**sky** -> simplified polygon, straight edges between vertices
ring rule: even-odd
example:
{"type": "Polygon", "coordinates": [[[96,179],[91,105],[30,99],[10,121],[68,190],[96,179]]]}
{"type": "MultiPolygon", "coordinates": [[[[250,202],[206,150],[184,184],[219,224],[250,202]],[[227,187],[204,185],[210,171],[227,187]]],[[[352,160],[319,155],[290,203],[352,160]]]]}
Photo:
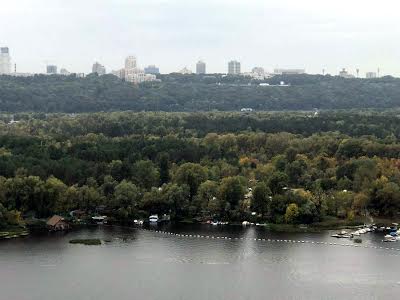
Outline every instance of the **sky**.
{"type": "Polygon", "coordinates": [[[149,0],[0,0],[0,46],[8,46],[18,72],[44,72],[46,64],[55,64],[60,68],[64,67],[70,71],[89,73],[94,62],[99,60],[109,71],[122,68],[127,55],[136,55],[140,67],[156,64],[162,73],[178,71],[184,67],[195,70],[195,64],[200,58],[207,63],[207,72],[227,72],[227,61],[235,59],[240,61],[244,72],[249,71],[256,66],[264,67],[267,72],[277,68],[305,68],[308,73],[322,73],[322,69],[331,74],[337,74],[343,67],[355,74],[357,67],[363,76],[368,71],[376,71],[379,66],[382,75],[389,74],[400,77],[400,28],[398,24],[400,7],[399,0],[372,1],[368,0],[149,0]]]}

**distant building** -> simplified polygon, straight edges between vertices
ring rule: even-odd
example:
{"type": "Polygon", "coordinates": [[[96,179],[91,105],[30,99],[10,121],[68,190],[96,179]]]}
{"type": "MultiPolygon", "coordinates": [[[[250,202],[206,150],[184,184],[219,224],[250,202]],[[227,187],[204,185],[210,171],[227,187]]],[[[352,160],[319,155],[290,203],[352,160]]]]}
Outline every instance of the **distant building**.
{"type": "Polygon", "coordinates": [[[118,77],[119,78],[124,80],[125,78],[125,69],[123,68],[124,69],[110,71],[112,72],[110,73],[118,77]]]}
{"type": "Polygon", "coordinates": [[[46,73],[49,74],[57,74],[57,66],[55,65],[47,65],[46,69],[46,73]]]}
{"type": "Polygon", "coordinates": [[[46,223],[47,226],[49,230],[55,231],[68,230],[70,227],[69,223],[67,223],[63,217],[56,215],[55,215],[49,219],[46,223]]]}
{"type": "Polygon", "coordinates": [[[185,75],[192,74],[193,72],[189,69],[186,67],[185,67],[179,71],[179,73],[185,75]]]}
{"type": "Polygon", "coordinates": [[[84,78],[85,76],[85,74],[83,73],[74,73],[75,77],[78,78],[84,78]]]}
{"type": "Polygon", "coordinates": [[[106,74],[106,70],[104,66],[97,62],[95,62],[92,67],[92,73],[97,73],[99,76],[104,75],[106,74]]]}
{"type": "Polygon", "coordinates": [[[156,81],[157,79],[155,75],[153,74],[146,74],[144,70],[138,68],[137,63],[136,57],[132,56],[130,56],[126,58],[125,63],[125,67],[124,71],[125,75],[124,79],[129,82],[131,82],[135,84],[137,84],[148,81],[156,81]]]}
{"type": "Polygon", "coordinates": [[[271,77],[271,75],[264,72],[266,71],[261,67],[254,67],[251,73],[247,73],[246,75],[251,77],[252,79],[259,80],[265,80],[263,79],[267,78],[271,77]]]}
{"type": "Polygon", "coordinates": [[[159,70],[159,68],[154,65],[149,65],[148,67],[144,68],[144,72],[147,74],[151,74],[155,75],[160,73],[159,70]]]}
{"type": "Polygon", "coordinates": [[[274,74],[277,75],[295,75],[304,74],[306,73],[305,69],[274,69],[274,74]]]}
{"type": "Polygon", "coordinates": [[[8,47],[1,47],[0,50],[0,75],[3,74],[10,74],[12,66],[11,65],[11,60],[8,47]]]}
{"type": "Polygon", "coordinates": [[[228,74],[231,75],[240,75],[241,73],[241,63],[237,61],[233,60],[228,63],[228,74]]]}
{"type": "Polygon", "coordinates": [[[344,67],[339,73],[339,76],[343,78],[355,78],[355,76],[349,73],[348,72],[344,67]]]}
{"type": "Polygon", "coordinates": [[[198,61],[196,65],[196,74],[206,74],[206,66],[205,62],[201,61],[198,61]]]}
{"type": "Polygon", "coordinates": [[[70,75],[71,74],[67,69],[63,68],[60,69],[60,74],[66,76],[70,75]]]}
{"type": "Polygon", "coordinates": [[[125,69],[127,70],[136,69],[137,67],[137,60],[135,56],[128,56],[125,60],[125,69]]]}
{"type": "Polygon", "coordinates": [[[366,74],[366,78],[369,79],[377,78],[377,73],[375,72],[367,72],[366,74]]]}

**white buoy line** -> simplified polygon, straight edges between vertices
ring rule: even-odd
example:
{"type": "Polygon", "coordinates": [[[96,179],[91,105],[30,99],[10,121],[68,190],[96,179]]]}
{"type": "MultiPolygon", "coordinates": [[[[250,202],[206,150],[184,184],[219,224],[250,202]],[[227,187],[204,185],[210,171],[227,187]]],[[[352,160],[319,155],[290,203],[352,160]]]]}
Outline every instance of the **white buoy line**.
{"type": "Polygon", "coordinates": [[[261,242],[270,243],[283,243],[302,244],[325,245],[332,246],[351,247],[358,248],[375,249],[382,250],[399,251],[400,253],[400,248],[394,248],[378,246],[373,246],[357,244],[343,243],[329,242],[319,241],[301,240],[281,239],[259,238],[234,237],[222,236],[193,234],[177,233],[167,231],[146,229],[142,228],[135,228],[139,230],[152,232],[164,235],[176,236],[181,238],[204,239],[227,240],[244,240],[261,242]]]}

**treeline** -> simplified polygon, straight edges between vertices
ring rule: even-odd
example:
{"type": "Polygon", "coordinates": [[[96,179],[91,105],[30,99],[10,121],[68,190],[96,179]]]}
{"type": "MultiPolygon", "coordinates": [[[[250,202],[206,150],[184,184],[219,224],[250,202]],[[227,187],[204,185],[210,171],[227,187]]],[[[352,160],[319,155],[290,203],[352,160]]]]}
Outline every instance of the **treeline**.
{"type": "MultiPolygon", "coordinates": [[[[23,216],[33,214],[39,217],[47,217],[54,213],[65,214],[74,209],[95,213],[99,206],[105,207],[109,215],[119,220],[127,221],[154,213],[167,213],[176,219],[195,218],[201,220],[214,218],[235,221],[251,218],[254,211],[258,221],[297,223],[311,223],[331,218],[352,219],[367,212],[375,216],[398,217],[400,206],[400,145],[397,131],[392,131],[389,125],[385,128],[387,136],[382,137],[372,134],[382,119],[396,118],[394,113],[369,113],[365,115],[335,112],[331,114],[327,112],[325,116],[313,116],[313,118],[337,119],[336,123],[351,133],[350,126],[360,126],[371,135],[365,136],[326,131],[325,122],[314,122],[321,127],[308,128],[310,117],[293,114],[278,114],[290,124],[293,132],[297,126],[307,128],[307,134],[284,132],[267,132],[254,128],[247,130],[237,123],[246,115],[236,114],[184,114],[124,113],[79,115],[74,117],[59,115],[41,116],[25,115],[22,122],[0,126],[0,207],[9,218],[21,212],[23,216]]],[[[263,118],[279,119],[272,114],[253,116],[263,125],[263,118]]]]}
{"type": "Polygon", "coordinates": [[[385,77],[377,79],[345,79],[339,77],[312,75],[277,76],[263,81],[272,85],[278,84],[282,81],[291,85],[287,87],[279,86],[258,86],[259,81],[254,81],[250,77],[213,75],[190,75],[168,74],[170,75],[158,75],[162,82],[145,83],[138,86],[125,82],[112,75],[99,76],[90,75],[85,78],[77,78],[73,75],[69,76],[54,75],[50,76],[40,75],[25,78],[8,76],[0,76],[0,111],[17,112],[64,112],[68,113],[131,110],[136,111],[164,111],[171,112],[210,111],[214,110],[225,111],[237,111],[243,108],[251,108],[258,111],[267,110],[297,110],[368,108],[391,108],[400,106],[399,90],[400,86],[400,79],[389,77],[385,77]]]}
{"type": "Polygon", "coordinates": [[[388,111],[368,110],[361,111],[357,110],[321,111],[303,112],[257,112],[253,113],[227,112],[168,113],[162,112],[121,112],[78,114],[47,114],[41,113],[31,114],[27,113],[7,114],[0,114],[0,131],[12,134],[49,135],[60,137],[65,137],[81,135],[86,135],[90,133],[102,134],[106,136],[113,137],[132,135],[176,135],[190,137],[203,137],[208,133],[264,132],[271,133],[287,132],[307,136],[321,132],[339,132],[353,137],[370,136],[389,139],[400,136],[400,109],[388,111]],[[12,120],[22,122],[9,124],[12,120]]]}

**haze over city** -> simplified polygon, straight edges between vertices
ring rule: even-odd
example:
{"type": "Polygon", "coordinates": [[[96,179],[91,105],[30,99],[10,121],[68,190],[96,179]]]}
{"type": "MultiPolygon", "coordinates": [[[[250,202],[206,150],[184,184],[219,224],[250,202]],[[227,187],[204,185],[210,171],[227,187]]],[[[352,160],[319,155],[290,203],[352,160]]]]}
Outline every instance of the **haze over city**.
{"type": "Polygon", "coordinates": [[[326,73],[337,74],[342,67],[353,73],[359,67],[361,74],[381,68],[382,74],[400,75],[399,29],[396,23],[400,3],[390,0],[383,4],[376,1],[348,1],[340,0],[331,2],[310,0],[300,1],[214,1],[208,0],[198,1],[162,0],[134,1],[120,0],[116,1],[96,0],[79,1],[41,0],[18,0],[3,3],[0,12],[0,45],[9,47],[13,61],[21,72],[44,72],[46,64],[52,63],[74,72],[89,73],[93,63],[98,60],[110,70],[121,68],[126,55],[136,55],[141,66],[156,64],[162,73],[178,71],[186,66],[194,70],[196,61],[202,58],[207,64],[207,73],[226,72],[228,60],[236,59],[242,62],[242,70],[249,71],[256,66],[264,67],[268,72],[278,67],[287,68],[305,68],[308,73],[321,73],[324,68],[326,73]]]}

